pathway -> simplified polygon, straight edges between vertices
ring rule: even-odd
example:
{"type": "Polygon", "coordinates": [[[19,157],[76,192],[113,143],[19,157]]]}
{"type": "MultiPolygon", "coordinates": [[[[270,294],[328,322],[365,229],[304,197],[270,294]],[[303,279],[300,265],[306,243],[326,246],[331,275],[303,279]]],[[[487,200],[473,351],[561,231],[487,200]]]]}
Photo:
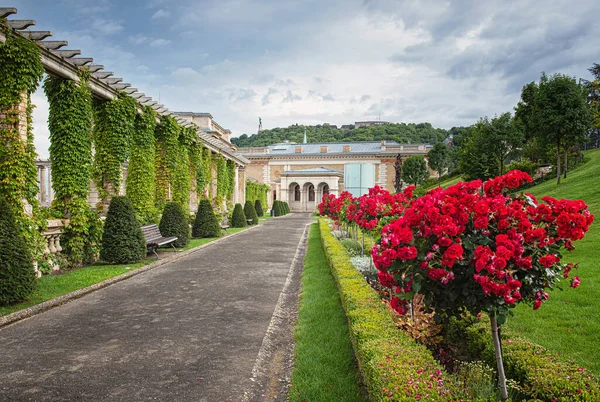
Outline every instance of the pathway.
{"type": "MultiPolygon", "coordinates": [[[[308,214],[293,214],[279,219],[268,220],[261,226],[197,251],[183,258],[123,281],[41,314],[0,329],[0,400],[13,401],[150,401],[238,401],[253,388],[259,394],[247,394],[246,399],[266,399],[259,393],[267,392],[251,380],[252,374],[271,370],[263,366],[273,359],[264,355],[257,359],[266,334],[306,225],[310,220],[308,214]]],[[[286,305],[291,305],[298,293],[292,292],[286,305]]],[[[258,385],[269,381],[259,379],[258,385]]],[[[291,333],[288,322],[287,338],[291,333]]]]}

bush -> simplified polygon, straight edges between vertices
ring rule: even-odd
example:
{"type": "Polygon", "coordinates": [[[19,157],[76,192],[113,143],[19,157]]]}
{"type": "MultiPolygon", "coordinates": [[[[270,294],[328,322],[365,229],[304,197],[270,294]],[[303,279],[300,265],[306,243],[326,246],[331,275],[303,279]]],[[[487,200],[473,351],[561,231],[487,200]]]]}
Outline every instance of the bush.
{"type": "Polygon", "coordinates": [[[200,201],[192,230],[192,237],[197,238],[219,237],[221,233],[221,228],[218,220],[213,210],[210,200],[205,198],[200,201]]]}
{"type": "Polygon", "coordinates": [[[281,201],[277,200],[273,203],[274,216],[278,217],[283,215],[282,205],[281,201]]]}
{"type": "Polygon", "coordinates": [[[166,204],[160,221],[159,228],[161,235],[165,237],[175,237],[179,238],[172,244],[176,247],[183,247],[187,245],[190,239],[189,218],[181,205],[176,202],[170,202],[166,204]]]}
{"type": "Polygon", "coordinates": [[[112,198],[109,206],[104,228],[100,258],[107,262],[123,264],[138,261],[144,258],[146,254],[146,243],[139,224],[136,218],[135,211],[131,202],[126,196],[118,196],[112,198]]]}
{"type": "Polygon", "coordinates": [[[358,363],[370,400],[375,401],[413,401],[417,399],[440,401],[454,400],[450,391],[456,387],[455,379],[447,374],[425,346],[417,343],[402,332],[396,328],[389,310],[382,304],[379,295],[365,281],[361,274],[352,265],[348,254],[340,242],[332,235],[326,222],[321,218],[320,225],[322,244],[330,267],[340,293],[340,297],[348,319],[350,336],[358,363]]]}
{"type": "Polygon", "coordinates": [[[282,203],[283,207],[283,214],[286,215],[290,212],[289,208],[289,204],[286,202],[284,202],[282,203]]]}
{"type": "Polygon", "coordinates": [[[263,217],[264,215],[264,211],[261,203],[260,200],[257,199],[254,205],[256,213],[258,217],[263,217]]]}
{"type": "Polygon", "coordinates": [[[533,178],[539,167],[539,163],[531,161],[527,159],[521,159],[518,161],[512,161],[505,167],[506,171],[517,170],[523,171],[527,173],[533,178]]]}
{"type": "Polygon", "coordinates": [[[246,215],[245,217],[244,211],[240,203],[236,203],[234,208],[231,221],[231,226],[235,228],[239,228],[247,226],[246,215]]]}
{"type": "Polygon", "coordinates": [[[244,212],[246,219],[252,219],[251,224],[254,225],[258,224],[258,216],[256,211],[251,201],[246,201],[245,205],[244,206],[244,212]]]}
{"type": "Polygon", "coordinates": [[[27,245],[18,227],[10,205],[2,198],[0,198],[0,305],[5,305],[10,304],[24,300],[34,291],[36,286],[33,260],[27,245]]]}

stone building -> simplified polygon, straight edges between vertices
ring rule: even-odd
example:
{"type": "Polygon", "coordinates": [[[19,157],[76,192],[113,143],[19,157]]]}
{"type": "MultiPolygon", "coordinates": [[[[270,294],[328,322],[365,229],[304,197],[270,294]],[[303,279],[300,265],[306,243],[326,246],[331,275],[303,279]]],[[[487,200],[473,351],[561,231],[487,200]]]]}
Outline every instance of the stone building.
{"type": "Polygon", "coordinates": [[[426,155],[432,146],[424,144],[402,144],[392,141],[376,142],[312,143],[308,144],[282,143],[264,147],[241,148],[237,151],[250,161],[246,168],[246,176],[259,182],[271,185],[269,205],[276,199],[288,202],[292,211],[314,211],[324,194],[329,193],[337,195],[346,189],[356,196],[363,194],[376,184],[394,192],[395,170],[394,164],[398,155],[403,159],[412,155],[426,155]]]}

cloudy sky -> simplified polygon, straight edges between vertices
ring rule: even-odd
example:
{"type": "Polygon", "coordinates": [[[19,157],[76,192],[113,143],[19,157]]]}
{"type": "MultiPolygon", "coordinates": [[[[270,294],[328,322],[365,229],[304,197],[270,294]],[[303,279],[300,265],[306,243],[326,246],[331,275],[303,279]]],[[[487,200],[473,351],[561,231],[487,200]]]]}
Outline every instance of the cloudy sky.
{"type": "MultiPolygon", "coordinates": [[[[53,30],[55,40],[69,40],[69,48],[75,48],[142,91],[160,101],[173,111],[210,112],[218,123],[233,131],[234,136],[256,132],[259,115],[265,128],[302,124],[330,123],[340,125],[381,116],[381,120],[396,122],[431,122],[434,126],[446,128],[471,124],[482,116],[492,116],[512,109],[518,100],[521,87],[526,83],[537,79],[542,71],[589,78],[588,67],[600,61],[600,26],[597,22],[600,6],[598,1],[505,1],[295,0],[126,0],[14,0],[7,5],[18,8],[18,18],[38,20],[36,29],[53,30]]],[[[39,155],[47,157],[47,104],[43,91],[34,96],[36,137],[39,155]]]]}

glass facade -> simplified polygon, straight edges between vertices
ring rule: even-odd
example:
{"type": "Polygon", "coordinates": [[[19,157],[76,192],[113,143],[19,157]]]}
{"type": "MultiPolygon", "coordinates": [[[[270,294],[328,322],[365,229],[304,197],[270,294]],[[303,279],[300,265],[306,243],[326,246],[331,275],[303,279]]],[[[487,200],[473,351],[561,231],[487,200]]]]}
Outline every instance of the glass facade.
{"type": "Polygon", "coordinates": [[[375,187],[375,164],[346,164],[344,167],[344,189],[356,197],[368,193],[369,188],[375,187]]]}

